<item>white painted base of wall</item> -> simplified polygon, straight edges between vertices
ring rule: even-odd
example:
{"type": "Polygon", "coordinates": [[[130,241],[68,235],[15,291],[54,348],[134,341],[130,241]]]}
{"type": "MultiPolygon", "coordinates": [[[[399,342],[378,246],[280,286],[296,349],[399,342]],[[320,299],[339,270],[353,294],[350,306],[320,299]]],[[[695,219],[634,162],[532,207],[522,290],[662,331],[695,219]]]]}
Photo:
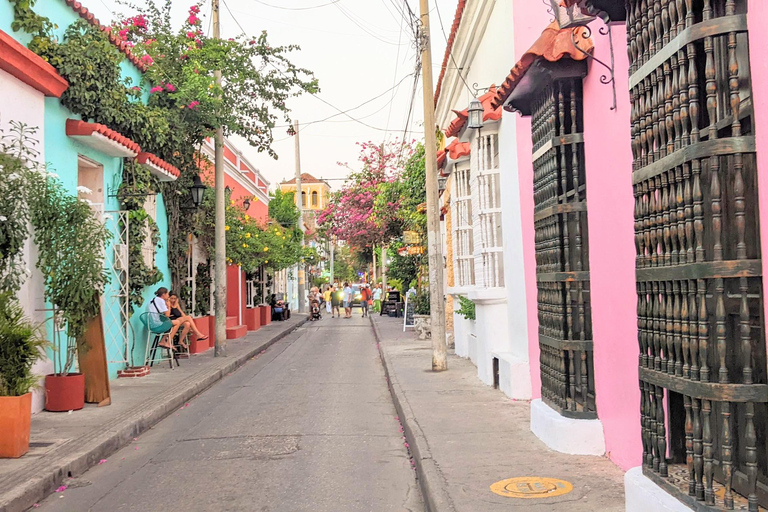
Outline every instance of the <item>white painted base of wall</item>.
{"type": "Polygon", "coordinates": [[[531,416],[530,425],[531,431],[551,449],[563,453],[577,455],[592,455],[601,456],[605,454],[605,442],[602,424],[599,419],[589,420],[581,420],[563,417],[540,399],[531,401],[531,416]]]}
{"type": "Polygon", "coordinates": [[[690,512],[692,509],[672,496],[643,474],[641,467],[634,467],[625,473],[624,479],[625,493],[625,512],[690,512]]]}
{"type": "Polygon", "coordinates": [[[512,353],[506,352],[493,352],[491,355],[499,360],[499,387],[508,397],[518,400],[530,400],[532,396],[532,387],[530,377],[530,370],[528,361],[517,361],[512,353]]]}
{"type": "Polygon", "coordinates": [[[467,333],[467,357],[472,361],[475,366],[477,366],[478,341],[477,337],[474,333],[467,333]]]}

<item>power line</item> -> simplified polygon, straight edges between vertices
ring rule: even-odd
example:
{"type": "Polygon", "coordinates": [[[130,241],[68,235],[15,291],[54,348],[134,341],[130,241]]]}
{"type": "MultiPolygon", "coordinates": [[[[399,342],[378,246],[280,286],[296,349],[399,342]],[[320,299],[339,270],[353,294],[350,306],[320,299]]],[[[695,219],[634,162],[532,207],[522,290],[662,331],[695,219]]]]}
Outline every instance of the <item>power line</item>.
{"type": "Polygon", "coordinates": [[[448,37],[445,30],[439,8],[439,2],[435,2],[435,7],[437,15],[440,25],[442,33],[446,41],[446,49],[457,71],[458,76],[459,76],[467,89],[471,94],[474,98],[475,93],[469,86],[466,81],[461,72],[462,70],[458,65],[453,55],[452,50],[449,44],[448,37]]]}
{"type": "Polygon", "coordinates": [[[395,46],[399,44],[387,40],[374,33],[368,29],[359,22],[353,18],[351,14],[345,10],[342,6],[337,3],[332,4],[347,18],[351,21],[362,30],[372,37],[380,41],[390,45],[395,46]]]}
{"type": "Polygon", "coordinates": [[[329,6],[335,4],[341,0],[333,0],[329,2],[322,4],[314,6],[298,7],[287,7],[275,5],[265,2],[261,0],[255,0],[257,3],[273,8],[284,10],[299,11],[315,9],[324,7],[329,6]]]}

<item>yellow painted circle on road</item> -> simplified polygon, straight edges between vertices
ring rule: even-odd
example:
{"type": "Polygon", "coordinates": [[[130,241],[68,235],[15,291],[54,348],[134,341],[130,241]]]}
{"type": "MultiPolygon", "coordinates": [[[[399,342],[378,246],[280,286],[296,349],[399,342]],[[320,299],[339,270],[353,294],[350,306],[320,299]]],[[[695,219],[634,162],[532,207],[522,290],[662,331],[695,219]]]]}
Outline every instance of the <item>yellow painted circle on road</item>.
{"type": "Polygon", "coordinates": [[[566,494],[573,490],[573,485],[569,482],[562,480],[552,478],[540,477],[517,477],[500,481],[495,483],[490,486],[491,491],[501,496],[515,498],[529,499],[554,497],[566,494]]]}

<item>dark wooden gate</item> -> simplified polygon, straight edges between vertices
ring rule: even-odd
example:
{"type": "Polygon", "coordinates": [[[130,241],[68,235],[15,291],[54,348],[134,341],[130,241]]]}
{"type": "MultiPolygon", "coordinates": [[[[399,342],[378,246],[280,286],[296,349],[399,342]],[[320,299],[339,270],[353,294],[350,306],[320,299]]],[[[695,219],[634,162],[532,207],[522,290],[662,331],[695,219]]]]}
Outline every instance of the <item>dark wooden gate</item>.
{"type": "Polygon", "coordinates": [[[582,88],[580,77],[550,81],[531,103],[533,150],[535,217],[535,241],[537,272],[540,361],[543,401],[563,415],[578,418],[596,418],[590,302],[586,188],[583,149],[582,88]]]}
{"type": "Polygon", "coordinates": [[[644,473],[688,504],[702,510],[734,509],[747,504],[750,512],[768,504],[766,449],[767,387],[756,163],[745,0],[628,0],[627,15],[630,74],[635,227],[641,417],[644,473]]]}

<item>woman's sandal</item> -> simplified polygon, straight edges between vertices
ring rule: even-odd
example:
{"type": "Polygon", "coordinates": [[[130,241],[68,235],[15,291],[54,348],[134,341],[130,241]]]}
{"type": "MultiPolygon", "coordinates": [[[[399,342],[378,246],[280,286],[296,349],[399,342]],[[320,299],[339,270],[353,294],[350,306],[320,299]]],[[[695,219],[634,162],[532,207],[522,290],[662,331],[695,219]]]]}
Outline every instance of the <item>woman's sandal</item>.
{"type": "Polygon", "coordinates": [[[207,335],[199,337],[196,339],[199,341],[203,341],[208,339],[210,337],[207,335]]]}

